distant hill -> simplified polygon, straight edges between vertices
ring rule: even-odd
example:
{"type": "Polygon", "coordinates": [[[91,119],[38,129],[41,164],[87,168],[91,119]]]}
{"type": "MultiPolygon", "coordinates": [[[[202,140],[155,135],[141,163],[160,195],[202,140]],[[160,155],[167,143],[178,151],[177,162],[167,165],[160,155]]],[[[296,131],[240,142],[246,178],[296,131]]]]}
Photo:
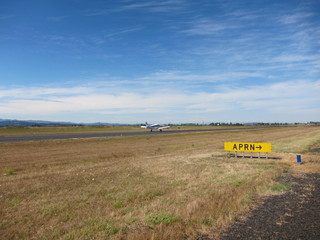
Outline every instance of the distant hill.
{"type": "Polygon", "coordinates": [[[40,126],[38,127],[45,126],[81,126],[84,124],[79,124],[71,122],[57,122],[51,121],[33,120],[20,120],[4,119],[0,119],[0,127],[23,127],[40,126]]]}
{"type": "Polygon", "coordinates": [[[104,123],[100,122],[92,123],[84,123],[64,122],[47,121],[37,120],[26,120],[0,119],[0,127],[49,127],[70,126],[117,126],[133,125],[135,124],[130,124],[110,123],[104,123]]]}

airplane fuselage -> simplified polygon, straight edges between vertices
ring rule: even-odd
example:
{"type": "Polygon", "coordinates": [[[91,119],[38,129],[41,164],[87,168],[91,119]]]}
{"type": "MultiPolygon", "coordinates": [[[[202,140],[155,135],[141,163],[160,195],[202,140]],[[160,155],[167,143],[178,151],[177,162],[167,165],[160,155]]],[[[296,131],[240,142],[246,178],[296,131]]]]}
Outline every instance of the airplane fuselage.
{"type": "Polygon", "coordinates": [[[171,126],[163,126],[159,124],[148,124],[146,121],[146,124],[141,126],[141,128],[150,129],[151,133],[153,130],[157,130],[161,131],[166,128],[168,128],[171,126]]]}

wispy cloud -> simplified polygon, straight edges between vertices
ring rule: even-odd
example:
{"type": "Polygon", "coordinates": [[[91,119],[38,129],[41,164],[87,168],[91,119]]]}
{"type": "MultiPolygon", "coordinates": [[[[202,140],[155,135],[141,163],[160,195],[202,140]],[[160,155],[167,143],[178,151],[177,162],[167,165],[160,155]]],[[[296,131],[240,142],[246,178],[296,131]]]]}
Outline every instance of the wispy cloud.
{"type": "Polygon", "coordinates": [[[87,17],[104,15],[116,12],[131,11],[135,10],[135,11],[139,10],[143,11],[152,12],[164,13],[173,12],[179,12],[185,10],[187,5],[189,5],[187,1],[183,0],[167,0],[163,1],[138,1],[140,2],[134,1],[123,1],[123,4],[110,7],[110,6],[103,8],[87,10],[84,12],[84,16],[89,16],[87,17]]]}
{"type": "Polygon", "coordinates": [[[273,59],[272,61],[277,62],[309,62],[318,61],[320,59],[320,55],[306,55],[288,54],[284,54],[279,56],[278,56],[273,59]]]}
{"type": "Polygon", "coordinates": [[[200,18],[190,23],[191,26],[187,29],[181,31],[181,33],[183,33],[189,35],[206,35],[217,34],[224,30],[232,28],[234,28],[234,26],[230,25],[230,24],[223,21],[218,21],[206,18],[200,18]]]}
{"type": "Polygon", "coordinates": [[[225,16],[226,17],[230,19],[236,20],[239,21],[254,21],[257,19],[261,18],[261,12],[254,11],[250,11],[242,9],[236,9],[238,10],[231,11],[226,13],[225,16]]]}
{"type": "Polygon", "coordinates": [[[284,24],[290,24],[288,25],[296,24],[294,25],[298,24],[299,25],[305,23],[305,22],[308,18],[313,16],[314,14],[310,12],[298,12],[291,14],[289,16],[289,14],[279,17],[279,23],[284,24]]]}
{"type": "Polygon", "coordinates": [[[120,30],[116,32],[109,33],[106,35],[108,38],[116,36],[125,34],[138,31],[145,29],[142,27],[134,27],[132,28],[131,28],[120,30]]]}
{"type": "Polygon", "coordinates": [[[130,0],[129,4],[125,5],[120,9],[122,10],[131,10],[142,9],[154,12],[163,12],[180,10],[184,8],[188,3],[186,1],[182,0],[167,0],[165,1],[140,1],[138,4],[136,1],[132,2],[130,0]]]}
{"type": "Polygon", "coordinates": [[[251,77],[261,77],[261,73],[255,72],[231,72],[233,71],[221,73],[207,74],[196,74],[186,71],[160,71],[150,74],[150,75],[143,78],[145,80],[149,80],[153,81],[155,80],[161,82],[168,82],[181,81],[186,83],[191,82],[197,81],[200,82],[231,82],[236,80],[243,79],[251,77]]]}
{"type": "Polygon", "coordinates": [[[6,98],[15,99],[36,99],[47,98],[51,96],[61,96],[70,95],[87,94],[95,90],[95,89],[88,87],[83,86],[79,86],[77,87],[53,88],[51,87],[27,87],[27,92],[25,87],[5,89],[0,89],[0,99],[6,98]]]}

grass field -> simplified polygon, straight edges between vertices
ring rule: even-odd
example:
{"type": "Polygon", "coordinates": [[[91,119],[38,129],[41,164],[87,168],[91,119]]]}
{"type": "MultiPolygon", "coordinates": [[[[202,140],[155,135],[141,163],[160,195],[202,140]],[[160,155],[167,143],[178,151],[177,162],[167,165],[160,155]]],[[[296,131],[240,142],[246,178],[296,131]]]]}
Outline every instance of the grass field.
{"type": "Polygon", "coordinates": [[[51,134],[72,133],[96,132],[124,131],[135,131],[140,130],[139,126],[77,126],[73,127],[68,126],[66,127],[6,127],[0,128],[0,136],[3,135],[14,135],[35,134],[51,134]]]}
{"type": "Polygon", "coordinates": [[[293,127],[235,131],[145,136],[30,142],[0,143],[0,239],[193,239],[200,233],[217,234],[220,228],[231,221],[237,220],[237,214],[246,210],[256,197],[269,194],[277,194],[291,187],[282,182],[282,176],[295,171],[299,168],[295,162],[295,153],[305,153],[302,157],[306,163],[303,167],[304,171],[319,171],[319,156],[306,154],[310,148],[320,144],[320,127],[293,127]],[[230,157],[222,150],[224,141],[261,142],[272,142],[274,151],[270,156],[278,159],[241,158],[237,159],[230,157]]]}
{"type": "MultiPolygon", "coordinates": [[[[78,133],[101,132],[110,132],[133,131],[146,131],[145,129],[141,129],[140,126],[68,126],[64,127],[4,127],[0,128],[0,135],[14,135],[37,134],[51,134],[72,133],[78,133]]],[[[198,125],[175,125],[177,126],[172,126],[165,131],[176,130],[199,129],[217,129],[226,128],[230,129],[234,128],[249,127],[247,126],[220,126],[198,125]]]]}

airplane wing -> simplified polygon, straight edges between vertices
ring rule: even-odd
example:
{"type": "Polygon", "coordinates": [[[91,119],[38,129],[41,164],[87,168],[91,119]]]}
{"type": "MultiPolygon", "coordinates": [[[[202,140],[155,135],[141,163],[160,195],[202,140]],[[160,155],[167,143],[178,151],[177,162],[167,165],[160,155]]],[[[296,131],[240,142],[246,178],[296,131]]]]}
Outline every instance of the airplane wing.
{"type": "Polygon", "coordinates": [[[165,126],[158,124],[153,124],[149,126],[151,127],[151,128],[160,130],[163,129],[170,128],[170,126],[165,126]]]}
{"type": "Polygon", "coordinates": [[[163,129],[170,128],[170,126],[161,126],[157,129],[163,129]]]}

